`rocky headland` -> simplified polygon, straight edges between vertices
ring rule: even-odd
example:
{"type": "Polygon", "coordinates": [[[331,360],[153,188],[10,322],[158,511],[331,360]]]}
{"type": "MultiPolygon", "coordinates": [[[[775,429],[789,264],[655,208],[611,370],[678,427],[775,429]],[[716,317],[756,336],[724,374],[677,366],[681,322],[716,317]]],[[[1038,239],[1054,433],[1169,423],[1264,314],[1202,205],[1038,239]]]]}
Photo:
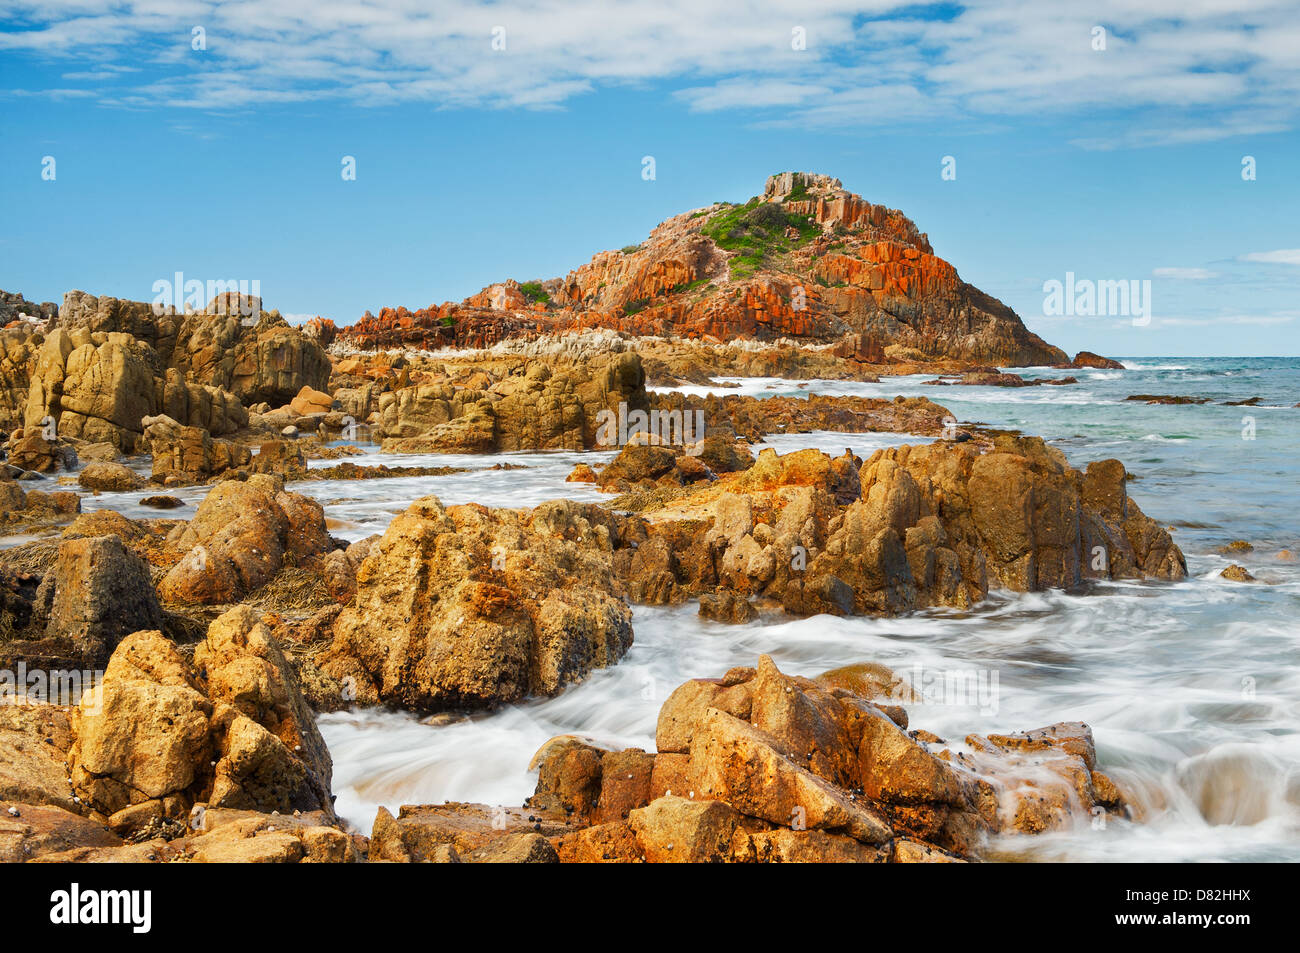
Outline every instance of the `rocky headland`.
{"type": "Polygon", "coordinates": [[[986,859],[998,835],[1033,835],[1102,814],[1130,817],[1125,795],[1099,764],[1089,728],[1077,722],[951,741],[908,726],[914,690],[874,659],[810,679],[781,673],[771,659],[686,681],[661,706],[654,750],[608,750],[571,735],[552,739],[535,755],[536,793],[525,805],[415,804],[380,812],[367,836],[335,813],[331,757],[315,721],[318,713],[373,704],[438,718],[554,695],[620,661],[635,641],[636,607],[692,605],[706,619],[742,626],[761,616],[898,616],[933,607],[976,608],[993,592],[1086,591],[1105,580],[1180,581],[1187,564],[1168,531],[1137,506],[1123,462],[1103,459],[1078,470],[1041,438],[981,428],[925,397],[754,396],[732,392],[717,377],[885,381],[892,375],[928,374],[936,385],[1068,386],[1074,377],[1028,381],[1004,367],[1110,368],[1116,363],[1087,351],[1070,358],[1029,331],[1010,308],[964,282],[903,213],[870,203],[825,176],[784,172],[746,203],[720,203],[666,220],[639,246],[601,253],[560,279],[495,284],[461,302],[414,311],[387,308],[343,328],[324,318],[295,327],[257,302],[216,299],[198,313],[70,291],[58,308],[0,295],[0,412],[7,434],[0,490],[0,670],[87,675],[86,684],[13,683],[0,709],[0,858],[8,861],[919,862],[986,859]],[[310,484],[473,474],[485,453],[583,452],[566,483],[584,496],[513,509],[406,496],[381,533],[344,541],[310,484]],[[907,435],[914,442],[866,455],[754,446],[769,437],[824,432],[907,435]],[[411,465],[365,463],[365,448],[412,457],[411,465]],[[458,453],[462,466],[414,455],[458,453]]]}

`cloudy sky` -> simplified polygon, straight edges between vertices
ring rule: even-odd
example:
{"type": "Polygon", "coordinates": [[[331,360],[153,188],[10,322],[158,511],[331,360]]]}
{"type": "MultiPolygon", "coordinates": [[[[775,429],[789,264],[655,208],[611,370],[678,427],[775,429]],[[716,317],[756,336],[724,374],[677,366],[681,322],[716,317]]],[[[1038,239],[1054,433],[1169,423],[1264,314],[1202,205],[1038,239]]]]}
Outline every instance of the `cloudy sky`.
{"type": "Polygon", "coordinates": [[[54,301],[70,288],[150,300],[154,281],[171,276],[259,280],[267,306],[349,322],[386,304],[418,307],[467,295],[493,280],[561,275],[600,249],[634,243],[667,216],[720,199],[742,200],[760,191],[766,174],[791,168],[828,172],[868,199],[903,209],[966,279],[1007,302],[1053,343],[1123,355],[1300,353],[1300,14],[1294,1],[1226,0],[965,3],[779,2],[376,2],[0,1],[0,104],[7,144],[0,152],[0,288],[54,301]],[[1151,317],[1046,314],[1044,284],[1045,281],[1151,281],[1151,317]],[[346,156],[355,159],[355,180],[341,175],[346,156]],[[654,179],[642,177],[646,156],[654,157],[654,179]]]}

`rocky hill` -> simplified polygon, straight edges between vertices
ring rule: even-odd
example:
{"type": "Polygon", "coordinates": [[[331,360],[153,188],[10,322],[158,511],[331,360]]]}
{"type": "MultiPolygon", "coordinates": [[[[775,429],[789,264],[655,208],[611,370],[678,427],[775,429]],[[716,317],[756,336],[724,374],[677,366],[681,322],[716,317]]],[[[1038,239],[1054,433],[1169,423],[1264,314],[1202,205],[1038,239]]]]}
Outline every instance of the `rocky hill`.
{"type": "Polygon", "coordinates": [[[928,239],[902,212],[869,202],[845,190],[838,179],[818,174],[786,172],[768,178],[763,194],[742,204],[720,203],[674,216],[657,227],[643,244],[600,253],[562,278],[521,283],[511,280],[493,285],[462,301],[415,311],[387,308],[337,332],[341,344],[349,349],[483,347],[507,340],[575,329],[607,328],[635,335],[669,336],[711,342],[792,339],[799,342],[836,345],[836,353],[866,362],[957,360],[1004,366],[1064,364],[1069,357],[1028,330],[1012,309],[960,279],[954,266],[935,255],[928,239]]]}

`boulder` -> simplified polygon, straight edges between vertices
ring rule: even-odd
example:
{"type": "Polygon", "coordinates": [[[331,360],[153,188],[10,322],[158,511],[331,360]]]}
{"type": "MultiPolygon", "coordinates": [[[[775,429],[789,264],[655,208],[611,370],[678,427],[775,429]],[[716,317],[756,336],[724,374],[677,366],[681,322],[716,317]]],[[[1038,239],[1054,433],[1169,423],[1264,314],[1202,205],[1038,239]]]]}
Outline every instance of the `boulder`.
{"type": "Polygon", "coordinates": [[[617,531],[612,516],[600,507],[563,502],[546,504],[531,511],[491,510],[473,504],[446,508],[434,497],[424,497],[394,519],[357,569],[357,596],[335,623],[335,641],[322,667],[337,678],[355,677],[362,695],[415,710],[488,707],[534,695],[551,695],[597,668],[616,662],[631,645],[630,610],[617,594],[610,561],[617,531]]]}
{"type": "Polygon", "coordinates": [[[96,704],[84,703],[73,712],[74,743],[69,758],[74,789],[95,816],[126,829],[156,818],[188,818],[194,805],[272,812],[322,811],[331,816],[330,759],[292,669],[266,627],[248,607],[236,607],[213,622],[191,665],[157,632],[136,632],[123,641],[110,659],[96,704]]]}
{"type": "Polygon", "coordinates": [[[117,535],[67,539],[60,544],[56,561],[41,583],[34,604],[33,625],[49,639],[70,642],[76,652],[96,667],[106,661],[123,637],[143,628],[159,628],[162,624],[162,614],[147,565],[124,545],[117,535]]]}
{"type": "Polygon", "coordinates": [[[161,415],[143,419],[144,439],[152,456],[151,481],[167,485],[183,485],[201,482],[232,469],[249,466],[251,452],[246,446],[214,438],[208,431],[198,427],[183,426],[169,416],[161,415]]]}
{"type": "Polygon", "coordinates": [[[195,516],[171,544],[186,555],[164,576],[157,589],[164,600],[181,602],[231,603],[273,579],[289,558],[299,563],[324,555],[334,547],[326,528],[322,506],[312,499],[284,490],[281,477],[254,473],[246,482],[230,481],[217,484],[201,502],[195,516]]]}
{"type": "Polygon", "coordinates": [[[101,491],[129,491],[142,488],[146,482],[135,471],[119,463],[111,462],[91,462],[78,474],[78,483],[87,489],[101,491]]]}

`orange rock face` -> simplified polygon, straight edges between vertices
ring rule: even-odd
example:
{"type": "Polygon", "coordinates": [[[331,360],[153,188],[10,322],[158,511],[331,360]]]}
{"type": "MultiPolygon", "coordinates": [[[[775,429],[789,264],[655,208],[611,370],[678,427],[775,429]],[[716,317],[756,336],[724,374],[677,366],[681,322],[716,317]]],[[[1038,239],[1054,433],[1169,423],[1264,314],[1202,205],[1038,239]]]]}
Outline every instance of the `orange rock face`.
{"type": "Polygon", "coordinates": [[[847,356],[884,360],[884,348],[894,344],[916,351],[926,360],[954,359],[1006,366],[1064,363],[1069,357],[1031,333],[1008,307],[961,281],[953,265],[935,255],[926,236],[900,211],[873,204],[841,188],[838,180],[798,172],[770,177],[763,196],[743,206],[719,205],[675,216],[658,226],[641,246],[601,253],[565,276],[523,287],[512,280],[488,287],[463,301],[415,311],[386,308],[338,332],[344,344],[358,348],[473,348],[560,331],[607,328],[627,333],[717,341],[793,339],[813,343],[841,342],[847,356]],[[793,223],[783,229],[751,228],[743,243],[728,226],[735,214],[767,205],[775,209],[765,218],[793,223]]]}

